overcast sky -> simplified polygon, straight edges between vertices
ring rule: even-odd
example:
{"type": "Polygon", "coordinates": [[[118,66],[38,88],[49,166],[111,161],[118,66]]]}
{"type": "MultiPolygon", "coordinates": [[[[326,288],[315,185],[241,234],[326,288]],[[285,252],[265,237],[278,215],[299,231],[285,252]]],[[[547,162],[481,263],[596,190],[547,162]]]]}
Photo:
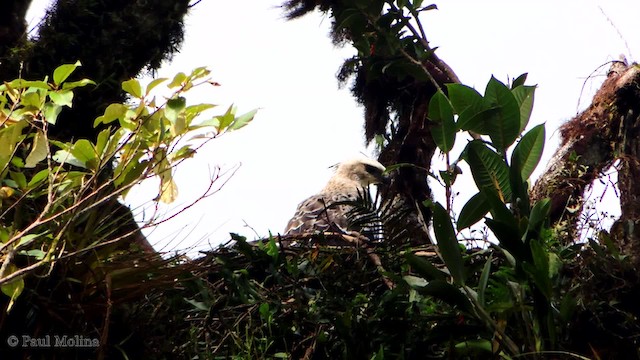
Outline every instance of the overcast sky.
{"type": "MultiPolygon", "coordinates": [[[[331,174],[329,166],[362,152],[369,153],[363,141],[363,110],[354,101],[347,89],[339,89],[335,76],[343,59],[354,54],[351,48],[335,48],[327,36],[331,19],[315,13],[295,21],[285,21],[278,6],[282,0],[209,1],[203,0],[192,11],[187,20],[186,39],[181,52],[157,74],[165,76],[207,65],[221,87],[197,93],[187,102],[235,103],[242,112],[260,108],[253,124],[215,140],[175,172],[180,194],[179,200],[161,211],[171,213],[196,199],[207,187],[210,169],[219,166],[226,169],[240,168],[220,191],[148,234],[151,242],[162,250],[203,249],[228,240],[228,232],[240,233],[251,239],[282,231],[300,201],[321,189],[331,174]]],[[[623,55],[632,62],[640,52],[640,33],[636,15],[640,13],[640,2],[624,0],[612,1],[454,1],[435,2],[440,10],[428,12],[421,18],[432,46],[438,46],[438,55],[451,66],[463,82],[481,91],[492,74],[504,82],[524,72],[529,72],[528,84],[538,84],[531,126],[546,122],[548,138],[545,159],[550,157],[557,143],[556,128],[590,103],[591,97],[602,81],[608,67],[602,65],[623,55]]],[[[136,208],[140,219],[151,212],[140,207],[158,194],[154,185],[149,184],[138,189],[124,201],[136,208]]],[[[47,1],[35,0],[30,17],[37,19],[47,1]]],[[[610,203],[599,206],[614,208],[610,203]]]]}

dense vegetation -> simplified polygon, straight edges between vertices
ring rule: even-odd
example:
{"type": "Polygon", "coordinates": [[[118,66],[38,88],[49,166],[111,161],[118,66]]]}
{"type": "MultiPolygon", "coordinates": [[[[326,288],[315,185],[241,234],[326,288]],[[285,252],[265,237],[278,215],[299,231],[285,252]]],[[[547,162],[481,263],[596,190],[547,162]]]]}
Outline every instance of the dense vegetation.
{"type": "MultiPolygon", "coordinates": [[[[216,86],[205,68],[144,84],[132,78],[144,67],[155,68],[178,47],[188,2],[156,7],[145,20],[142,6],[115,2],[108,6],[90,1],[62,2],[51,10],[38,41],[17,36],[0,38],[4,82],[0,89],[0,284],[1,291],[0,352],[3,358],[190,358],[194,359],[331,358],[361,359],[486,358],[639,358],[638,251],[635,169],[640,69],[616,62],[590,108],[564,125],[562,145],[548,170],[534,186],[530,179],[544,148],[545,126],[528,126],[536,87],[526,84],[526,75],[502,81],[492,77],[482,92],[462,84],[430,46],[418,14],[436,8],[418,1],[288,1],[284,6],[292,19],[318,8],[332,16],[335,43],[352,43],[359,53],[345,62],[338,80],[352,82],[352,92],[365,108],[365,138],[379,144],[380,160],[387,166],[393,182],[372,201],[367,190],[353,205],[350,220],[373,230],[371,238],[329,233],[289,237],[273,236],[251,243],[234,234],[230,242],[198,259],[164,258],[153,252],[119,198],[147,177],[160,178],[157,201],[172,202],[177,190],[172,177],[174,169],[206,142],[249,124],[256,111],[238,115],[234,107],[214,115],[212,104],[189,104],[188,93],[193,87],[216,86]],[[577,243],[583,190],[615,161],[619,161],[621,216],[610,232],[596,227],[588,243],[577,243]],[[88,53],[74,45],[85,41],[74,36],[74,23],[103,30],[101,39],[121,39],[119,31],[144,32],[159,24],[157,31],[140,39],[155,51],[140,53],[115,40],[110,45],[122,52],[104,59],[128,59],[124,68],[109,61],[94,63],[81,73],[88,53]],[[465,178],[479,189],[458,214],[452,212],[453,188],[465,178]],[[30,70],[17,79],[6,76],[22,61],[30,70]],[[431,183],[443,185],[445,198],[433,199],[431,183]],[[444,154],[444,165],[432,165],[434,154],[444,154]],[[44,60],[42,48],[61,47],[44,60]],[[76,134],[65,124],[82,121],[76,134]],[[472,227],[476,236],[462,240],[472,227]],[[462,151],[453,145],[466,142],[462,151]]],[[[13,1],[7,8],[19,18],[26,10],[13,1]]],[[[5,28],[22,31],[21,22],[6,21],[5,28]]]]}

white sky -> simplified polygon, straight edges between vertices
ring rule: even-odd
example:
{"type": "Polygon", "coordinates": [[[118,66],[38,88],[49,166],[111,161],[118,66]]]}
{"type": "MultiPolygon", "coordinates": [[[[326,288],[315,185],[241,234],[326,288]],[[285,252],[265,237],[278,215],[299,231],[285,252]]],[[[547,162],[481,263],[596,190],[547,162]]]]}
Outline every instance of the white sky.
{"type": "MultiPolygon", "coordinates": [[[[335,76],[343,59],[352,55],[352,49],[335,49],[328,37],[330,19],[317,13],[295,21],[285,22],[278,6],[283,0],[205,1],[198,4],[187,19],[186,38],[181,53],[157,75],[170,76],[179,71],[187,72],[198,66],[208,66],[221,87],[188,97],[188,103],[209,102],[219,104],[236,103],[241,112],[261,108],[253,123],[235,133],[226,135],[212,142],[175,172],[180,194],[179,201],[163,210],[170,212],[192,202],[207,188],[210,168],[217,166],[230,169],[241,163],[240,168],[220,191],[148,234],[150,241],[162,250],[203,249],[228,240],[228,232],[240,233],[251,239],[269,234],[281,232],[300,201],[318,191],[330,176],[329,166],[366,150],[363,140],[363,110],[355,102],[347,89],[339,90],[335,76]]],[[[557,143],[556,128],[588,104],[606,73],[607,66],[596,72],[598,76],[587,81],[588,77],[602,65],[624,54],[631,62],[640,52],[640,32],[637,24],[640,2],[624,0],[528,1],[470,0],[452,1],[437,1],[439,10],[426,13],[422,19],[432,46],[438,46],[438,55],[452,67],[463,83],[474,86],[481,92],[492,74],[503,82],[524,72],[529,72],[528,84],[538,84],[531,125],[547,122],[548,145],[538,172],[543,170],[557,143]],[[585,91],[580,98],[581,89],[586,80],[585,91]]],[[[137,208],[157,195],[155,187],[148,184],[137,189],[125,201],[137,208]]],[[[47,0],[35,0],[30,15],[36,19],[47,0]]],[[[605,210],[614,209],[615,201],[599,205],[605,210]]],[[[464,202],[464,193],[458,202],[460,207],[464,202]]]]}

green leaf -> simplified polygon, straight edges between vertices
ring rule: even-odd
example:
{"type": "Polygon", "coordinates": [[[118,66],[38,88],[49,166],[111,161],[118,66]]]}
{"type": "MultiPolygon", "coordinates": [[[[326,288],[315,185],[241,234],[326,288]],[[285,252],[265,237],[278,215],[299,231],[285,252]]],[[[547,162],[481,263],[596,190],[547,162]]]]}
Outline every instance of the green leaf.
{"type": "Polygon", "coordinates": [[[214,117],[218,120],[217,132],[219,133],[225,130],[232,124],[235,119],[235,114],[236,110],[235,105],[231,104],[225,114],[214,117]]]}
{"type": "Polygon", "coordinates": [[[49,170],[45,169],[40,171],[34,175],[28,183],[27,186],[29,189],[33,189],[41,183],[46,179],[47,179],[49,174],[49,170]]]}
{"type": "Polygon", "coordinates": [[[73,97],[74,96],[73,92],[66,90],[58,90],[60,91],[49,92],[49,97],[53,103],[59,106],[65,106],[72,107],[72,103],[73,97]]]}
{"type": "Polygon", "coordinates": [[[167,85],[169,87],[167,88],[172,88],[182,86],[184,81],[188,78],[187,77],[183,72],[179,72],[179,73],[175,75],[171,82],[167,85]]]}
{"type": "Polygon", "coordinates": [[[35,258],[35,260],[41,260],[45,257],[46,253],[40,249],[33,249],[25,251],[20,251],[20,254],[35,258]]]}
{"type": "Polygon", "coordinates": [[[478,110],[482,110],[483,100],[482,95],[477,91],[469,86],[457,83],[453,83],[451,84],[446,84],[448,97],[456,113],[460,114],[464,111],[470,108],[474,108],[478,110]]]}
{"type": "Polygon", "coordinates": [[[62,89],[67,90],[71,90],[75,88],[82,87],[89,85],[96,85],[95,81],[86,78],[81,80],[73,82],[67,82],[63,84],[62,89]]]}
{"type": "Polygon", "coordinates": [[[122,119],[127,115],[128,107],[122,104],[115,103],[109,105],[105,110],[104,114],[95,119],[93,126],[95,127],[101,124],[108,124],[118,119],[122,119]]]}
{"type": "Polygon", "coordinates": [[[70,150],[71,154],[77,159],[82,162],[85,163],[87,168],[93,169],[97,169],[98,162],[98,155],[94,146],[89,140],[84,139],[80,139],[74,143],[70,150]]]}
{"type": "Polygon", "coordinates": [[[529,121],[533,108],[534,100],[535,86],[519,86],[512,90],[512,94],[513,94],[518,104],[520,112],[520,127],[519,132],[521,133],[526,127],[529,121]]]}
{"type": "Polygon", "coordinates": [[[517,229],[514,224],[507,224],[488,218],[485,219],[485,223],[496,237],[502,247],[510,253],[515,259],[519,263],[530,260],[530,252],[525,246],[517,229]]]}
{"type": "Polygon", "coordinates": [[[58,150],[52,157],[54,161],[55,161],[59,163],[64,163],[83,168],[87,168],[87,167],[86,163],[79,160],[74,157],[69,151],[65,150],[58,150]]]}
{"type": "Polygon", "coordinates": [[[6,91],[9,89],[15,89],[36,88],[49,90],[50,88],[49,84],[45,81],[32,81],[21,79],[16,79],[6,84],[0,85],[0,91],[6,91]]]}
{"type": "Polygon", "coordinates": [[[405,256],[407,262],[417,274],[428,280],[446,280],[447,274],[437,268],[430,262],[423,258],[412,253],[408,252],[405,256]]]}
{"type": "MultiPolygon", "coordinates": [[[[46,158],[48,154],[48,142],[44,133],[42,130],[38,130],[34,136],[33,142],[31,150],[29,154],[25,160],[25,168],[32,168],[36,166],[40,162],[46,158]]],[[[26,186],[26,180],[25,183],[26,186]]]]}
{"type": "Polygon", "coordinates": [[[109,138],[111,135],[111,130],[109,129],[103,129],[98,135],[96,141],[95,150],[99,157],[103,157],[104,151],[106,147],[109,142],[109,138]]]}
{"type": "Polygon", "coordinates": [[[167,80],[169,79],[167,78],[159,78],[151,81],[147,86],[146,91],[146,95],[150,95],[148,94],[156,87],[167,80]]]}
{"type": "Polygon", "coordinates": [[[410,275],[406,275],[402,277],[405,282],[410,286],[416,288],[423,287],[427,285],[429,283],[423,278],[410,275]]]}
{"type": "Polygon", "coordinates": [[[29,124],[27,120],[23,119],[14,124],[5,127],[0,130],[0,169],[2,169],[11,161],[15,158],[13,154],[19,142],[26,136],[22,134],[23,129],[29,124]]]}
{"type": "Polygon", "coordinates": [[[545,137],[545,130],[544,123],[533,128],[526,133],[515,147],[511,157],[511,166],[519,169],[521,174],[522,180],[528,180],[540,161],[544,149],[545,137]]]}
{"type": "Polygon", "coordinates": [[[183,97],[178,97],[176,98],[168,99],[165,110],[165,115],[171,122],[175,122],[177,119],[179,114],[185,109],[186,105],[186,99],[183,97]]]}
{"type": "Polygon", "coordinates": [[[549,265],[547,252],[538,241],[531,241],[530,244],[531,252],[533,260],[533,264],[527,263],[523,264],[523,269],[533,278],[534,282],[540,291],[544,294],[547,299],[551,299],[552,295],[552,286],[549,275],[549,265]]]}
{"type": "Polygon", "coordinates": [[[475,340],[468,340],[454,344],[454,350],[455,348],[454,356],[462,358],[491,358],[492,353],[493,351],[492,342],[488,340],[484,339],[479,339],[475,340]]]}
{"type": "Polygon", "coordinates": [[[478,296],[478,301],[481,306],[485,306],[485,295],[491,268],[492,256],[491,254],[485,263],[479,281],[477,294],[478,296]]]}
{"type": "MultiPolygon", "coordinates": [[[[24,280],[22,275],[13,280],[0,286],[1,291],[6,295],[10,297],[10,300],[5,311],[9,312],[12,308],[15,303],[16,299],[20,296],[24,289],[24,280]]],[[[11,264],[8,268],[6,275],[9,275],[17,270],[15,265],[11,264]]]]}
{"type": "Polygon", "coordinates": [[[131,80],[124,81],[122,84],[122,90],[126,92],[136,98],[141,98],[143,97],[142,88],[139,81],[136,79],[129,79],[131,80]]]}
{"type": "Polygon", "coordinates": [[[457,125],[461,130],[476,132],[474,133],[485,135],[489,134],[489,128],[488,124],[494,121],[494,119],[498,117],[499,112],[499,108],[495,107],[484,106],[483,108],[470,107],[463,111],[459,116],[457,125]]]}
{"type": "Polygon", "coordinates": [[[459,309],[468,313],[471,312],[472,307],[470,302],[466,295],[455,286],[448,283],[448,282],[441,280],[435,280],[428,283],[426,286],[416,289],[419,294],[424,295],[432,296],[442,300],[452,306],[458,307],[459,309]]]}
{"type": "Polygon", "coordinates": [[[537,238],[548,221],[551,207],[551,200],[548,198],[544,198],[536,203],[531,210],[527,231],[533,233],[537,238]]]}
{"type": "Polygon", "coordinates": [[[231,130],[237,130],[245,126],[250,122],[252,121],[254,117],[258,110],[256,109],[250,111],[235,118],[231,125],[230,125],[228,129],[231,130]]]}
{"type": "Polygon", "coordinates": [[[528,74],[529,73],[523,73],[515,79],[513,81],[511,85],[511,89],[514,89],[520,86],[524,85],[524,84],[526,81],[528,74]]]}
{"type": "Polygon", "coordinates": [[[56,104],[52,102],[49,102],[45,103],[42,110],[43,114],[44,117],[47,122],[47,123],[55,125],[57,121],[58,116],[62,110],[62,106],[56,104]]]}
{"type": "Polygon", "coordinates": [[[27,183],[25,174],[21,172],[18,172],[10,171],[10,178],[15,181],[15,182],[20,189],[24,189],[27,187],[27,183]]]}
{"type": "Polygon", "coordinates": [[[485,93],[485,100],[493,107],[497,107],[499,111],[487,125],[487,133],[491,139],[494,146],[502,152],[511,145],[517,138],[520,133],[520,112],[518,103],[515,97],[509,88],[492,76],[487,86],[485,93]]]}
{"type": "Polygon", "coordinates": [[[471,169],[473,178],[478,188],[482,191],[487,191],[494,192],[499,197],[501,201],[506,202],[511,198],[511,193],[509,173],[509,168],[500,155],[490,149],[480,141],[474,140],[468,144],[465,150],[465,158],[471,169]]]}
{"type": "Polygon", "coordinates": [[[77,67],[81,66],[80,60],[73,64],[68,64],[62,65],[58,67],[54,70],[53,76],[53,80],[55,84],[59,86],[61,84],[75,71],[77,67]]]}
{"type": "Polygon", "coordinates": [[[39,93],[34,91],[35,92],[30,92],[26,93],[21,97],[20,101],[22,105],[26,107],[31,106],[39,109],[42,101],[39,93]]]}
{"type": "Polygon", "coordinates": [[[489,212],[490,208],[489,204],[486,199],[482,193],[478,193],[473,196],[467,202],[463,207],[458,218],[457,224],[457,228],[459,231],[463,229],[467,228],[475,224],[479,221],[489,212]]]}
{"type": "Polygon", "coordinates": [[[430,99],[429,110],[429,118],[437,124],[431,128],[431,133],[434,140],[439,149],[444,153],[448,153],[453,148],[457,129],[455,124],[453,110],[446,96],[440,90],[430,99]]]}
{"type": "Polygon", "coordinates": [[[439,250],[444,262],[448,269],[456,284],[463,285],[465,280],[464,273],[464,263],[460,247],[449,215],[445,209],[439,203],[435,203],[433,210],[433,225],[439,250]]]}

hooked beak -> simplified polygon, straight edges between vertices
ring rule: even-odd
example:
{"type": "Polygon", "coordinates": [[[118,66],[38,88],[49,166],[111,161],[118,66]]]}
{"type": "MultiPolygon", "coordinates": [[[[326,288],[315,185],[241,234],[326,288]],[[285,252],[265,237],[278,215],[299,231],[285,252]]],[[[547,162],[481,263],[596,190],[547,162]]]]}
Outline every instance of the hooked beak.
{"type": "Polygon", "coordinates": [[[390,185],[391,181],[391,176],[387,173],[382,173],[378,178],[379,184],[386,186],[390,185]]]}

